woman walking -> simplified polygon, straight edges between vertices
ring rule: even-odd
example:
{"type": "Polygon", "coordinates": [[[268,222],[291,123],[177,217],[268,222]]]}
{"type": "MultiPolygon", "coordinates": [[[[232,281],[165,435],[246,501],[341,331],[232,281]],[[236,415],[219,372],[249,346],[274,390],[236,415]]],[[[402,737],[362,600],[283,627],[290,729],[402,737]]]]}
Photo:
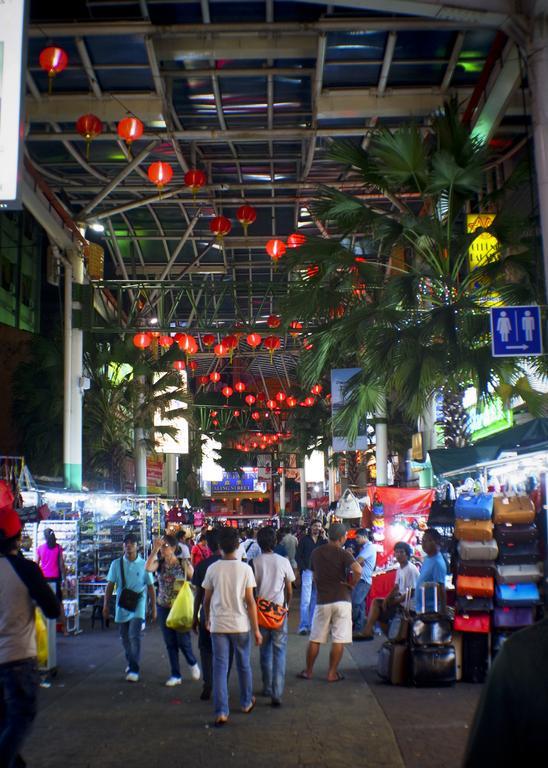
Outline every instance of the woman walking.
{"type": "Polygon", "coordinates": [[[66,637],[68,634],[63,602],[63,588],[66,578],[66,570],[63,553],[63,549],[56,539],[54,531],[50,528],[45,528],[44,533],[45,543],[39,546],[36,551],[37,562],[46,580],[55,593],[60,606],[60,619],[63,629],[63,633],[66,637]]]}
{"type": "Polygon", "coordinates": [[[162,632],[170,663],[171,675],[164,685],[171,687],[182,684],[182,680],[179,662],[179,650],[182,652],[190,668],[190,675],[193,680],[199,680],[201,675],[199,666],[193,651],[190,631],[186,632],[178,632],[166,626],[166,621],[172,605],[183,582],[190,579],[193,573],[192,566],[176,557],[176,552],[178,545],[176,538],[170,535],[165,535],[161,538],[156,540],[146,564],[146,570],[151,573],[156,573],[158,580],[157,613],[158,619],[162,632]]]}

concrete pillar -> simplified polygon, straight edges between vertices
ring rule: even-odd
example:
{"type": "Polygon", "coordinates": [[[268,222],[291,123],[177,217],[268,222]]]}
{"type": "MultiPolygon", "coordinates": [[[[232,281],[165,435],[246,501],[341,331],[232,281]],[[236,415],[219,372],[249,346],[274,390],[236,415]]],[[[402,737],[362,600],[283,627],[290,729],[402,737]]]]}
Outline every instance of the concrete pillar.
{"type": "Polygon", "coordinates": [[[428,403],[419,421],[418,428],[423,435],[423,447],[424,453],[436,447],[436,441],[437,439],[435,423],[436,425],[436,406],[435,397],[432,397],[428,403]]]}
{"type": "Polygon", "coordinates": [[[302,466],[299,471],[300,475],[300,494],[301,516],[306,517],[308,513],[307,502],[307,490],[305,474],[304,461],[302,466]]]}
{"type": "Polygon", "coordinates": [[[388,438],[386,408],[386,403],[385,399],[379,407],[375,416],[376,450],[376,472],[377,476],[376,483],[379,486],[387,486],[388,438]]]}
{"type": "Polygon", "coordinates": [[[332,447],[329,447],[328,452],[328,494],[330,503],[336,501],[335,487],[336,483],[336,472],[335,468],[331,465],[331,461],[333,453],[332,447]]]}
{"type": "Polygon", "coordinates": [[[280,477],[279,498],[280,516],[283,517],[285,513],[286,501],[286,481],[285,468],[283,462],[280,462],[281,473],[280,477]]]}
{"type": "Polygon", "coordinates": [[[542,234],[545,290],[548,300],[548,91],[547,87],[548,77],[548,0],[537,0],[534,9],[534,16],[531,21],[532,38],[529,56],[529,66],[528,75],[532,98],[532,112],[536,178],[538,187],[539,207],[542,234]]]}
{"type": "MultiPolygon", "coordinates": [[[[147,455],[144,430],[142,427],[134,427],[134,453],[136,486],[136,494],[139,496],[147,496],[147,476],[146,463],[147,455]]],[[[144,401],[144,397],[145,376],[139,376],[135,378],[138,387],[137,400],[140,405],[144,401]]]]}
{"type": "Polygon", "coordinates": [[[177,498],[177,480],[178,458],[177,454],[169,453],[165,455],[166,463],[165,469],[166,473],[166,486],[167,496],[170,498],[177,498]]]}
{"type": "Polygon", "coordinates": [[[71,488],[71,381],[71,369],[72,321],[72,292],[73,274],[72,265],[68,259],[63,258],[64,272],[64,353],[63,357],[64,375],[63,398],[64,402],[63,411],[63,448],[64,482],[65,488],[71,488]]]}
{"type": "Polygon", "coordinates": [[[84,281],[84,268],[83,255],[75,249],[68,254],[71,262],[73,279],[72,288],[72,327],[70,335],[70,438],[69,487],[73,490],[81,490],[82,486],[82,419],[83,397],[83,341],[81,287],[84,281]]]}

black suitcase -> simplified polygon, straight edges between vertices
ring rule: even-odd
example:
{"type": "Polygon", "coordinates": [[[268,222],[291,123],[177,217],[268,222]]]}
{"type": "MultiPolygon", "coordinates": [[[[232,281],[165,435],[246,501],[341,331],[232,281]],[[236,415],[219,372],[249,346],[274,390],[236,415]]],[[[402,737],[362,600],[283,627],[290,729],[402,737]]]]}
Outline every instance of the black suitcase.
{"type": "Polygon", "coordinates": [[[538,540],[538,530],[535,524],[519,524],[503,525],[495,525],[494,530],[494,536],[500,546],[507,543],[515,545],[524,544],[529,544],[538,540]]]}
{"type": "Polygon", "coordinates": [[[428,519],[428,527],[439,527],[441,528],[454,527],[455,523],[455,501],[434,501],[432,504],[428,519]]]}
{"type": "Polygon", "coordinates": [[[494,561],[467,561],[459,560],[457,571],[458,575],[482,577],[496,577],[496,565],[494,561]]]}
{"type": "Polygon", "coordinates": [[[477,633],[464,633],[463,640],[462,681],[472,683],[483,683],[487,675],[489,664],[489,635],[477,633]]]}
{"type": "Polygon", "coordinates": [[[412,621],[411,628],[411,641],[414,646],[445,646],[451,644],[452,640],[452,628],[450,619],[446,616],[439,614],[424,614],[412,621]]]}
{"type": "Polygon", "coordinates": [[[411,681],[417,687],[430,686],[453,685],[456,681],[456,657],[455,648],[451,645],[445,646],[411,647],[411,681]]]}
{"type": "Polygon", "coordinates": [[[538,543],[537,540],[529,543],[515,544],[505,542],[501,542],[499,551],[498,564],[527,564],[536,563],[540,559],[538,543]]]}
{"type": "Polygon", "coordinates": [[[482,612],[488,612],[494,610],[494,604],[492,598],[480,597],[470,598],[459,596],[456,600],[457,609],[459,613],[482,612]]]}

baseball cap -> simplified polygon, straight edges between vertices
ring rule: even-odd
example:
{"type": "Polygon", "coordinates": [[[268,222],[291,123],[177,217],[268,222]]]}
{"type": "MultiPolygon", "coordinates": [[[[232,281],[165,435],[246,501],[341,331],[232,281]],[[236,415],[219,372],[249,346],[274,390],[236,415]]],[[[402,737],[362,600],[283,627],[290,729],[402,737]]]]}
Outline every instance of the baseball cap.
{"type": "Polygon", "coordinates": [[[0,537],[2,534],[4,538],[9,539],[18,535],[22,528],[21,522],[15,510],[10,506],[5,506],[0,509],[0,537]]]}

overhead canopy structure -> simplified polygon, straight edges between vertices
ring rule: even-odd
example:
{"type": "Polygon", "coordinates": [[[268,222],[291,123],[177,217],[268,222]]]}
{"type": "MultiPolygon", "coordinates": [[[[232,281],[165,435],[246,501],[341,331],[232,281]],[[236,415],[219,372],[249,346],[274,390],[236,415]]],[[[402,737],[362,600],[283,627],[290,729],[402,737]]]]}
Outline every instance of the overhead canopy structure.
{"type": "Polygon", "coordinates": [[[508,429],[479,441],[473,446],[451,449],[436,449],[428,452],[434,474],[441,476],[471,469],[496,461],[505,453],[515,453],[519,455],[534,453],[542,451],[548,452],[548,418],[539,418],[508,429]]]}

